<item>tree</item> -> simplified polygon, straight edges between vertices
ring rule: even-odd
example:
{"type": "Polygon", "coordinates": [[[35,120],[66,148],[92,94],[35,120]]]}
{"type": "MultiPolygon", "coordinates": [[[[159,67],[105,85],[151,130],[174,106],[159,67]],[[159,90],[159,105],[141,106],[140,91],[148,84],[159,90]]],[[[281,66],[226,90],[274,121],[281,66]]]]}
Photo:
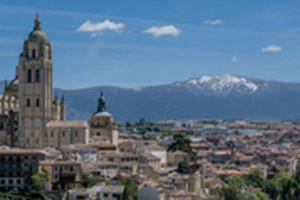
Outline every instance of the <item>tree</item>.
{"type": "Polygon", "coordinates": [[[154,127],[153,130],[155,132],[160,132],[160,131],[159,127],[154,127]]]}
{"type": "Polygon", "coordinates": [[[81,168],[80,169],[80,175],[81,183],[82,187],[87,188],[93,187],[92,186],[91,176],[90,173],[86,172],[81,168]]]}
{"type": "Polygon", "coordinates": [[[247,182],[247,184],[257,188],[263,188],[264,184],[264,174],[262,169],[260,168],[253,168],[255,169],[251,169],[249,176],[249,178],[247,182]]]}
{"type": "Polygon", "coordinates": [[[194,154],[194,153],[190,145],[191,141],[187,136],[181,133],[177,133],[173,135],[173,140],[174,140],[170,145],[169,144],[168,151],[177,151],[177,150],[185,152],[190,154],[194,154]]]}
{"type": "Polygon", "coordinates": [[[37,173],[32,176],[31,178],[34,186],[36,186],[38,190],[42,190],[44,189],[46,184],[49,180],[49,176],[47,171],[43,171],[38,173],[37,173]]]}
{"type": "Polygon", "coordinates": [[[294,176],[295,181],[299,184],[300,184],[300,165],[299,163],[296,167],[296,170],[294,176]]]}
{"type": "Polygon", "coordinates": [[[241,190],[245,185],[244,179],[243,179],[241,175],[234,175],[227,177],[225,180],[225,181],[230,187],[235,188],[241,190]]]}
{"type": "Polygon", "coordinates": [[[189,166],[187,162],[186,161],[182,161],[178,163],[178,168],[177,169],[178,173],[186,174],[189,173],[189,166]]]}
{"type": "Polygon", "coordinates": [[[285,200],[294,199],[300,199],[299,197],[300,191],[297,183],[296,182],[288,172],[284,171],[280,171],[276,173],[275,177],[270,180],[265,181],[264,191],[268,194],[270,198],[275,199],[285,200]]]}
{"type": "Polygon", "coordinates": [[[275,199],[277,195],[277,190],[276,185],[274,180],[266,180],[264,184],[264,189],[263,187],[264,192],[268,194],[271,199],[275,199]]]}
{"type": "Polygon", "coordinates": [[[128,128],[132,126],[130,122],[126,122],[125,127],[128,128]]]}
{"type": "Polygon", "coordinates": [[[227,177],[225,181],[227,184],[227,186],[224,186],[220,189],[219,194],[220,197],[225,200],[241,200],[242,198],[242,189],[244,188],[245,184],[243,179],[242,176],[238,175],[232,175],[234,176],[227,177]]]}
{"type": "Polygon", "coordinates": [[[124,187],[123,198],[125,200],[136,200],[137,198],[137,187],[134,182],[132,178],[130,177],[125,177],[122,182],[122,184],[123,184],[125,188],[124,187]]]}

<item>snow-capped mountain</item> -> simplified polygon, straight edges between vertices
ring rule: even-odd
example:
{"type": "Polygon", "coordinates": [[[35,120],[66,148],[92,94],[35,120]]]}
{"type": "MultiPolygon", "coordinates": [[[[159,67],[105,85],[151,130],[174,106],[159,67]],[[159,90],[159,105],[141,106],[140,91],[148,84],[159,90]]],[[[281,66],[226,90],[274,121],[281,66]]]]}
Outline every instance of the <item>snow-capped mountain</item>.
{"type": "Polygon", "coordinates": [[[241,76],[232,75],[228,75],[218,76],[202,76],[198,78],[193,78],[186,81],[178,82],[174,83],[178,87],[186,87],[191,91],[197,94],[198,93],[209,95],[223,95],[236,94],[234,95],[243,94],[251,94],[255,93],[259,89],[266,89],[268,86],[268,82],[260,81],[253,79],[241,76]]]}
{"type": "Polygon", "coordinates": [[[64,93],[65,97],[67,115],[67,119],[83,119],[87,120],[91,114],[96,111],[100,88],[103,89],[107,105],[108,111],[113,114],[116,121],[135,121],[143,117],[149,120],[174,119],[222,118],[237,118],[265,120],[300,119],[300,83],[291,83],[275,81],[269,81],[234,75],[225,75],[223,76],[204,76],[174,83],[156,86],[152,86],[133,89],[106,86],[89,88],[77,90],[69,90],[55,89],[59,94],[64,93]]]}
{"type": "Polygon", "coordinates": [[[226,75],[222,76],[213,76],[215,77],[209,76],[203,76],[197,79],[191,79],[186,82],[200,89],[204,87],[216,92],[225,92],[223,91],[230,92],[236,90],[241,91],[239,92],[253,93],[258,89],[258,85],[243,77],[241,77],[230,75],[226,75]]]}

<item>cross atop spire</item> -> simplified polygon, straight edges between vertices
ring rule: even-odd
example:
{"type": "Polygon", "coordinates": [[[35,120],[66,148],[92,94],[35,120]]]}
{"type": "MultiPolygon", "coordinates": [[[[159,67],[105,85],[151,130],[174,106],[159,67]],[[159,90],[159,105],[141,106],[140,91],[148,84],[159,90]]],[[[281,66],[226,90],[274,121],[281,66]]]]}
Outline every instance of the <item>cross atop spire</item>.
{"type": "Polygon", "coordinates": [[[40,25],[40,21],[38,12],[37,11],[36,16],[34,23],[34,30],[41,30],[40,25]]]}

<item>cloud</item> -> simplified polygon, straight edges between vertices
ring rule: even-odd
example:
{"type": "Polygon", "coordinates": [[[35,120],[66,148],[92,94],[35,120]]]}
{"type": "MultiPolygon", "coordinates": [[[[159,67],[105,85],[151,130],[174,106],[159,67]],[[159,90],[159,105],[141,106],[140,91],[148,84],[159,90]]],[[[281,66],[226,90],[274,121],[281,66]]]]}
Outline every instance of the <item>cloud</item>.
{"type": "Polygon", "coordinates": [[[203,24],[212,25],[219,25],[224,23],[224,21],[219,19],[213,20],[208,19],[204,21],[203,24]]]}
{"type": "Polygon", "coordinates": [[[282,51],[282,48],[279,46],[274,45],[270,45],[266,47],[261,49],[262,52],[278,52],[282,51]]]}
{"type": "Polygon", "coordinates": [[[238,58],[237,57],[233,57],[232,60],[232,62],[237,62],[238,60],[238,58]]]}
{"type": "Polygon", "coordinates": [[[88,20],[78,28],[77,32],[90,32],[92,33],[92,37],[94,37],[98,35],[101,35],[105,30],[109,30],[117,32],[122,32],[122,31],[125,26],[125,24],[121,23],[117,23],[113,22],[108,19],[103,22],[94,23],[89,20],[88,20]]]}
{"type": "Polygon", "coordinates": [[[143,31],[143,33],[150,34],[151,34],[155,37],[159,37],[161,36],[168,35],[176,37],[181,33],[181,30],[177,29],[176,27],[172,25],[170,25],[166,26],[156,27],[154,26],[143,31]]]}

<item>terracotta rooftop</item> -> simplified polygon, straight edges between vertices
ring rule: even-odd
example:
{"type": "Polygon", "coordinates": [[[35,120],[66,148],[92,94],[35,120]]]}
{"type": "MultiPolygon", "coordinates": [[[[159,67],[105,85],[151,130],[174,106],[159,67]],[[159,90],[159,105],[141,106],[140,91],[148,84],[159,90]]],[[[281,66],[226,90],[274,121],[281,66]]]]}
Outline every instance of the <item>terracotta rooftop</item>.
{"type": "Polygon", "coordinates": [[[148,160],[159,160],[161,159],[156,156],[152,154],[148,153],[144,153],[140,155],[142,156],[142,157],[148,160]]]}
{"type": "Polygon", "coordinates": [[[47,127],[84,127],[88,126],[87,122],[85,121],[70,121],[62,120],[64,121],[57,120],[50,121],[47,123],[47,127]]]}
{"type": "Polygon", "coordinates": [[[0,149],[0,153],[1,155],[16,154],[42,154],[44,153],[40,150],[34,149],[20,149],[15,148],[11,149],[0,149]]]}
{"type": "Polygon", "coordinates": [[[46,161],[41,161],[40,164],[43,165],[63,165],[76,164],[80,165],[81,163],[79,162],[67,160],[44,160],[46,161]]]}

